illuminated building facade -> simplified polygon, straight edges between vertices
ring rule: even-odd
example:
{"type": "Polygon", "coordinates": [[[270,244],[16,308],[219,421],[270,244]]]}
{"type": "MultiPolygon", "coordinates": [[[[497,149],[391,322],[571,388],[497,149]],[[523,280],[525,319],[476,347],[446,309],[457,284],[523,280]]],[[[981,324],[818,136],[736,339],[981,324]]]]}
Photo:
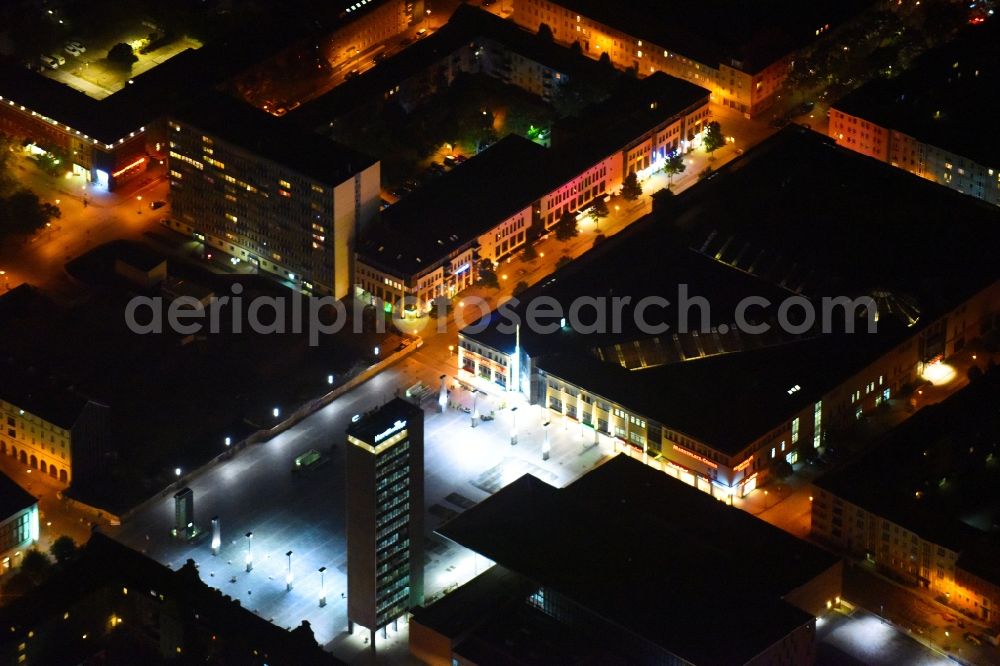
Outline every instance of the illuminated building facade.
{"type": "Polygon", "coordinates": [[[842,146],[994,205],[1000,205],[1000,143],[993,132],[981,132],[969,118],[996,116],[1000,111],[995,92],[1000,83],[1000,59],[995,48],[1000,32],[993,20],[986,25],[969,28],[961,38],[927,53],[898,77],[887,79],[877,78],[837,102],[829,111],[829,136],[842,146]]]}
{"type": "Polygon", "coordinates": [[[0,577],[20,565],[24,552],[39,540],[39,511],[37,498],[23,489],[12,480],[0,473],[0,577]]]}
{"type": "Polygon", "coordinates": [[[41,387],[33,391],[25,391],[25,384],[30,385],[31,380],[24,376],[16,383],[12,377],[16,374],[13,370],[4,373],[4,384],[10,392],[0,394],[0,454],[10,456],[26,467],[46,476],[53,482],[64,487],[69,486],[76,475],[85,474],[99,466],[107,446],[108,428],[108,407],[68,391],[41,387]]]}
{"type": "Polygon", "coordinates": [[[646,4],[631,1],[611,4],[588,0],[516,0],[512,20],[529,30],[537,31],[542,24],[549,26],[556,41],[567,44],[578,42],[583,53],[595,59],[606,54],[615,66],[636,71],[639,76],[663,72],[709,89],[715,102],[750,115],[758,114],[772,106],[790,70],[797,50],[830,30],[833,25],[851,16],[870,2],[852,2],[782,3],[764,8],[750,4],[730,2],[687,2],[662,13],[646,4]]]}
{"type": "Polygon", "coordinates": [[[169,166],[173,217],[170,226],[203,242],[208,252],[215,248],[303,291],[342,298],[350,294],[351,249],[358,231],[378,213],[380,185],[380,163],[322,138],[292,130],[280,121],[237,102],[219,97],[202,103],[195,111],[170,119],[169,166]]]}
{"type": "Polygon", "coordinates": [[[321,47],[332,68],[343,67],[349,72],[353,66],[362,64],[361,57],[371,57],[370,48],[386,40],[403,33],[413,25],[423,20],[425,11],[423,0],[362,0],[357,2],[344,0],[347,7],[340,16],[346,22],[334,31],[323,43],[321,47]]]}
{"type": "Polygon", "coordinates": [[[515,391],[549,411],[556,426],[578,433],[582,446],[602,441],[720,499],[739,498],[756,488],[780,463],[796,464],[826,444],[825,432],[868,417],[885,402],[902,400],[918,381],[946,381],[944,360],[996,331],[1000,323],[1000,274],[986,249],[970,248],[957,238],[940,249],[944,264],[888,268],[878,242],[864,258],[842,220],[854,217],[866,229],[877,219],[893,244],[917,219],[944,226],[960,208],[980,233],[994,237],[995,210],[835,147],[831,140],[793,128],[782,133],[690,195],[686,203],[669,199],[652,214],[523,294],[507,315],[495,310],[484,326],[459,331],[457,350],[458,378],[488,392],[515,391]],[[808,328],[792,333],[772,319],[776,311],[763,308],[753,319],[768,324],[759,336],[728,318],[746,297],[762,297],[772,305],[789,299],[788,284],[812,295],[815,313],[829,285],[789,274],[793,263],[776,259],[806,250],[835,275],[853,274],[853,293],[869,294],[878,334],[844,333],[844,323],[833,322],[825,334],[808,328]],[[818,170],[832,169],[829,183],[841,182],[848,172],[858,184],[871,177],[868,189],[813,231],[798,227],[800,205],[812,211],[814,199],[828,200],[818,180],[798,191],[812,193],[802,200],[773,184],[787,182],[792,164],[818,170]],[[578,312],[580,332],[570,319],[542,322],[550,331],[542,332],[527,324],[526,306],[538,294],[558,300],[564,319],[576,304],[599,299],[578,312]],[[631,323],[636,304],[649,295],[670,300],[657,333],[631,323]],[[720,202],[741,200],[751,219],[767,220],[781,231],[736,221],[720,202]],[[921,288],[928,270],[950,284],[947,302],[921,288]],[[671,219],[702,227],[678,248],[671,219]],[[909,212],[881,207],[888,191],[898,192],[909,212]],[[697,300],[708,304],[707,311],[681,304],[697,300]],[[612,296],[631,299],[616,310],[612,296]],[[681,284],[691,291],[691,298],[679,298],[681,284]],[[607,317],[617,311],[620,330],[607,317]],[[891,273],[895,290],[884,288],[891,273]],[[786,206],[776,210],[774,195],[786,206]]]}
{"type": "Polygon", "coordinates": [[[347,432],[346,472],[347,514],[347,608],[350,631],[356,623],[369,629],[372,633],[394,623],[411,609],[423,603],[424,549],[423,517],[424,455],[424,413],[420,407],[396,398],[352,425],[347,432]]]}
{"type": "Polygon", "coordinates": [[[691,141],[705,128],[710,117],[708,91],[659,73],[631,84],[620,95],[585,111],[581,117],[553,128],[551,149],[511,134],[481,154],[382,212],[381,224],[373,225],[359,244],[354,294],[363,300],[384,306],[388,312],[403,302],[408,314],[425,314],[436,298],[453,298],[477,279],[479,261],[490,261],[494,266],[524,247],[533,229],[536,235],[551,229],[565,213],[580,213],[595,202],[618,192],[628,171],[636,171],[642,179],[661,167],[667,155],[686,151],[691,141]]]}
{"type": "Polygon", "coordinates": [[[814,481],[811,531],[814,538],[911,583],[935,591],[940,600],[1000,629],[1000,548],[991,533],[996,529],[988,507],[994,504],[1000,457],[996,438],[998,427],[995,405],[1000,392],[1000,374],[991,371],[945,401],[926,408],[888,433],[877,445],[860,458],[814,481]],[[892,481],[886,482],[887,469],[892,481]]]}
{"type": "MultiPolygon", "coordinates": [[[[162,157],[162,145],[158,145],[161,129],[158,120],[163,111],[150,112],[136,107],[135,98],[144,92],[129,88],[100,102],[61,83],[30,71],[16,63],[0,62],[0,131],[31,142],[39,152],[50,151],[67,159],[66,170],[84,176],[87,182],[100,189],[113,190],[143,173],[162,157]]],[[[186,58],[179,55],[178,68],[186,58]]]]}

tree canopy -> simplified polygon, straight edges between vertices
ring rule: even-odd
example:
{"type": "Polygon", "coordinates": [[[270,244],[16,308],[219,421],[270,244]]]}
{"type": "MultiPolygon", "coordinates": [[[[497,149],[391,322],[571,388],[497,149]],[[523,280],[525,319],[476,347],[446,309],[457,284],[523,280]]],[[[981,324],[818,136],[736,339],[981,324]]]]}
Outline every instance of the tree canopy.
{"type": "Polygon", "coordinates": [[[10,234],[29,235],[44,227],[54,219],[58,219],[61,215],[60,209],[55,205],[40,201],[38,195],[29,190],[21,189],[0,200],[0,235],[10,234]]]}
{"type": "Polygon", "coordinates": [[[575,214],[567,211],[559,219],[554,228],[557,240],[565,241],[577,236],[579,232],[577,219],[575,214]]]}
{"type": "Polygon", "coordinates": [[[622,190],[622,196],[629,201],[637,200],[643,193],[641,185],[638,180],[637,174],[632,170],[626,177],[623,183],[622,190]]]}

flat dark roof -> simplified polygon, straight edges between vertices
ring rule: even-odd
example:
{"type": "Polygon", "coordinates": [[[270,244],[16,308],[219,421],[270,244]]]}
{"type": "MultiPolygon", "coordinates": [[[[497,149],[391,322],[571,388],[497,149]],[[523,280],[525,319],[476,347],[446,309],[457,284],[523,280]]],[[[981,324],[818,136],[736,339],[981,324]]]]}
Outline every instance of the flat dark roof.
{"type": "Polygon", "coordinates": [[[9,518],[17,513],[30,508],[38,503],[38,499],[33,495],[28,492],[4,474],[0,474],[0,521],[5,521],[9,518]]]}
{"type": "MultiPolygon", "coordinates": [[[[697,186],[666,201],[662,208],[520,295],[519,314],[535,296],[552,296],[565,307],[581,296],[632,297],[632,303],[656,294],[676,304],[662,321],[671,329],[658,337],[636,329],[626,308],[621,334],[577,333],[570,327],[545,335],[521,326],[521,348],[537,362],[539,368],[594,391],[732,455],[903,340],[1000,278],[993,248],[1000,246],[1000,209],[836,146],[830,139],[801,128],[791,128],[776,135],[697,186]],[[879,308],[878,334],[815,338],[771,333],[762,336],[718,334],[719,325],[732,326],[736,304],[746,296],[762,296],[774,304],[796,293],[810,298],[870,296],[879,308]],[[678,287],[687,284],[689,297],[706,297],[711,307],[708,329],[701,327],[699,308],[690,309],[687,335],[678,332],[680,309],[678,287]],[[727,404],[739,415],[722,428],[717,412],[689,406],[727,404]],[[755,412],[739,392],[761,393],[761,409],[755,412]],[[782,393],[796,384],[802,388],[790,397],[782,393]],[[652,399],[662,393],[675,396],[675,401],[652,399]]],[[[484,331],[463,330],[463,336],[505,353],[514,351],[514,332],[500,329],[505,318],[493,311],[484,331]]],[[[773,322],[772,309],[760,311],[759,320],[773,322]]],[[[865,331],[867,322],[860,321],[855,330],[865,331]]]]}
{"type": "Polygon", "coordinates": [[[560,490],[527,474],[439,529],[440,534],[570,599],[608,621],[625,628],[691,662],[702,664],[744,663],[813,618],[781,598],[837,565],[839,558],[635,460],[619,455],[560,490]]]}
{"type": "Polygon", "coordinates": [[[891,79],[876,78],[834,104],[834,108],[884,127],[904,133],[920,141],[970,159],[981,165],[1000,168],[1000,134],[982,127],[975,119],[1000,117],[1000,50],[996,46],[1000,41],[1000,22],[994,19],[979,26],[968,27],[952,41],[923,55],[898,76],[891,79]]]}
{"type": "Polygon", "coordinates": [[[1000,484],[1000,415],[996,406],[1000,398],[1000,372],[993,370],[942,402],[923,409],[892,430],[860,458],[817,479],[814,484],[847,501],[897,524],[927,539],[956,551],[993,583],[1000,584],[1000,557],[989,565],[982,552],[999,553],[996,527],[991,525],[1000,510],[995,490],[1000,484]],[[976,520],[977,515],[985,516],[985,525],[976,520]]]}
{"type": "Polygon", "coordinates": [[[539,369],[608,399],[667,428],[687,435],[722,453],[735,456],[756,440],[821,399],[829,390],[845,381],[901,340],[904,332],[898,329],[896,335],[830,335],[692,360],[674,362],[647,369],[627,370],[612,360],[604,360],[588,354],[559,354],[543,357],[538,362],[539,369]]]}
{"type": "Polygon", "coordinates": [[[696,59],[711,66],[723,63],[751,73],[761,70],[776,60],[806,45],[816,37],[816,30],[828,25],[832,29],[874,3],[870,0],[816,0],[809,2],[794,0],[775,0],[765,3],[755,3],[742,0],[683,0],[678,2],[662,3],[645,0],[624,0],[612,3],[601,0],[558,0],[557,4],[678,54],[696,59]]]}
{"type": "Polygon", "coordinates": [[[507,612],[535,590],[537,585],[528,579],[497,564],[428,606],[417,607],[412,611],[413,619],[420,624],[454,640],[465,636],[485,620],[491,620],[507,612]]]}
{"type": "Polygon", "coordinates": [[[380,222],[369,226],[358,243],[358,251],[365,259],[398,275],[409,276],[430,267],[517,212],[531,205],[538,195],[539,165],[546,157],[547,149],[525,138],[511,134],[462,165],[427,184],[382,213],[380,222]]]}
{"type": "Polygon", "coordinates": [[[422,422],[424,414],[421,408],[401,398],[395,398],[383,406],[365,415],[357,422],[352,424],[347,430],[347,434],[374,446],[377,436],[393,428],[398,421],[406,423],[412,420],[418,419],[422,422]]]}
{"type": "Polygon", "coordinates": [[[59,427],[68,430],[72,427],[88,402],[86,397],[61,383],[56,377],[46,375],[34,368],[24,369],[10,360],[2,360],[0,364],[0,399],[10,403],[59,427]]]}
{"type": "Polygon", "coordinates": [[[203,93],[191,104],[174,112],[172,117],[243,149],[331,187],[338,185],[376,162],[374,159],[324,137],[311,133],[220,93],[203,93]]]}

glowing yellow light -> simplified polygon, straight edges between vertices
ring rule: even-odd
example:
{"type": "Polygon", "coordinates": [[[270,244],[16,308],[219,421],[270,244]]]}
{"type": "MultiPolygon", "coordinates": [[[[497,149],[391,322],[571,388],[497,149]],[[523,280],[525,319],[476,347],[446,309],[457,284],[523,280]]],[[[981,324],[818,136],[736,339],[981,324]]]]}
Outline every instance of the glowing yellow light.
{"type": "Polygon", "coordinates": [[[954,367],[940,361],[926,366],[921,374],[922,378],[931,383],[932,385],[937,386],[948,384],[956,378],[957,374],[954,367]]]}

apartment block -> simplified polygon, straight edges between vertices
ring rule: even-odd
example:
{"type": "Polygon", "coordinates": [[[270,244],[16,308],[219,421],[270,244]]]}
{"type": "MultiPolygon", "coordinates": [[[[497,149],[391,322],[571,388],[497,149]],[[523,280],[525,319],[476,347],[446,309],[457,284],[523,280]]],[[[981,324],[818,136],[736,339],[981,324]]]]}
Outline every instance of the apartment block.
{"type": "Polygon", "coordinates": [[[202,242],[206,252],[214,248],[250,265],[298,290],[342,298],[351,292],[352,248],[359,231],[378,214],[381,169],[379,162],[310,133],[302,133],[259,111],[218,95],[185,112],[177,113],[170,121],[169,161],[172,214],[169,226],[202,242]]]}
{"type": "Polygon", "coordinates": [[[899,76],[889,79],[875,79],[836,103],[829,111],[829,135],[842,146],[994,205],[1000,205],[1000,145],[995,134],[969,119],[996,117],[1000,112],[996,94],[1000,81],[1000,57],[995,48],[1000,32],[993,20],[983,25],[968,28],[959,38],[924,55],[899,76]]]}

